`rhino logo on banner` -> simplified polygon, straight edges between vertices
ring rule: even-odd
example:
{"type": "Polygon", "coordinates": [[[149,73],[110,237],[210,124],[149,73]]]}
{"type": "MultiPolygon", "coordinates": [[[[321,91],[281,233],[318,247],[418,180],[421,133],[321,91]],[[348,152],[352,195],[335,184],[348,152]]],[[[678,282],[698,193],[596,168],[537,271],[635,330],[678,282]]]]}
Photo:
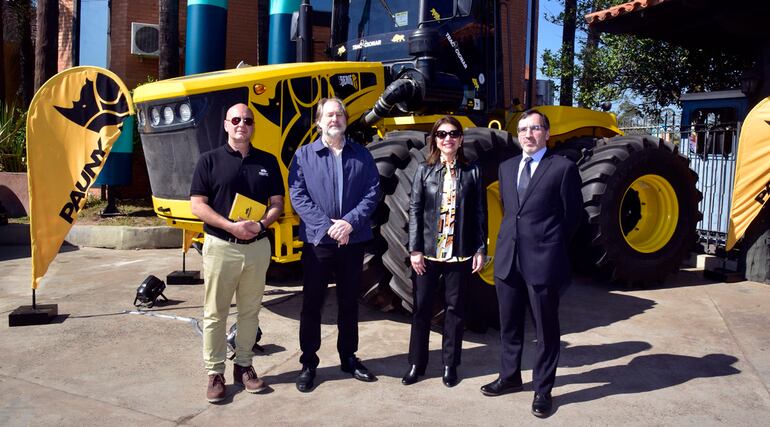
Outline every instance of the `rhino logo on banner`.
{"type": "Polygon", "coordinates": [[[96,83],[87,78],[81,89],[79,99],[69,108],[54,106],[57,111],[69,120],[94,132],[98,132],[105,126],[121,124],[128,115],[129,109],[127,100],[116,82],[103,74],[99,73],[96,78],[96,83]]]}

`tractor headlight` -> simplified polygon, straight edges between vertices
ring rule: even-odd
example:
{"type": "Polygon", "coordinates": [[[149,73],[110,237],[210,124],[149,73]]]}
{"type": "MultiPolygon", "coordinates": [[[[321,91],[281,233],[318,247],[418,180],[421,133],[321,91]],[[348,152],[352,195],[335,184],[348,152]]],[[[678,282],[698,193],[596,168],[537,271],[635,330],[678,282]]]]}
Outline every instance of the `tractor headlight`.
{"type": "Polygon", "coordinates": [[[180,120],[183,122],[189,122],[192,117],[192,112],[190,104],[186,103],[182,103],[179,107],[179,112],[180,120]]]}
{"type": "Polygon", "coordinates": [[[154,126],[158,126],[160,123],[160,111],[158,107],[153,107],[151,110],[151,124],[154,126]]]}
{"type": "Polygon", "coordinates": [[[168,125],[172,123],[174,118],[174,113],[173,108],[167,106],[163,108],[163,118],[164,124],[168,125]]]}
{"type": "Polygon", "coordinates": [[[137,113],[137,116],[138,126],[141,128],[145,126],[145,113],[144,109],[139,109],[137,113]]]}

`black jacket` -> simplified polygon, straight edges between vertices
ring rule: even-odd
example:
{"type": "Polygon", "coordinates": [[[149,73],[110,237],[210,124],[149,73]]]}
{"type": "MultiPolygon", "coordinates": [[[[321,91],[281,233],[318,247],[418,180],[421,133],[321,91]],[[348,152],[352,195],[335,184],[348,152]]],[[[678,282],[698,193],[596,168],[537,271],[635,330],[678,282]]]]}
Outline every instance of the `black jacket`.
{"type": "Polygon", "coordinates": [[[517,269],[528,286],[563,286],[569,283],[571,270],[568,249],[570,241],[580,223],[583,210],[580,175],[576,165],[564,157],[555,155],[549,150],[545,154],[534,172],[525,194],[519,196],[517,188],[518,171],[521,155],[505,161],[499,165],[499,191],[504,210],[504,215],[497,239],[494,263],[494,278],[505,280],[517,269]]]}
{"type": "MultiPolygon", "coordinates": [[[[426,256],[435,257],[438,232],[438,223],[442,194],[443,177],[446,173],[444,165],[438,162],[432,166],[423,162],[418,165],[412,185],[409,214],[409,252],[421,252],[426,256]]],[[[458,162],[457,193],[453,248],[452,256],[469,257],[478,252],[486,254],[486,240],[485,195],[478,165],[463,165],[458,162]]]]}

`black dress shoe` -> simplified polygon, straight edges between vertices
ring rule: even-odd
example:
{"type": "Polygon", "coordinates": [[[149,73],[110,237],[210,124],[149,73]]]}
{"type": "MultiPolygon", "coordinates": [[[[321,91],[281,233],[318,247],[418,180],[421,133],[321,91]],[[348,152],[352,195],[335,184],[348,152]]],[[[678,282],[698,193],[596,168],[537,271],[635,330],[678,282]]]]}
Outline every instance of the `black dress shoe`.
{"type": "Polygon", "coordinates": [[[367,368],[363,365],[359,359],[354,356],[342,360],[341,365],[341,369],[343,372],[350,373],[356,379],[360,381],[368,382],[372,382],[377,379],[374,375],[369,372],[367,368]]]}
{"type": "Polygon", "coordinates": [[[458,379],[457,370],[455,366],[445,366],[442,380],[443,384],[447,387],[453,387],[458,384],[458,379]]]}
{"type": "Polygon", "coordinates": [[[314,384],[314,380],[316,372],[315,368],[308,366],[303,366],[302,370],[296,380],[296,386],[299,391],[304,393],[312,391],[314,384]]]}
{"type": "Polygon", "coordinates": [[[551,415],[552,407],[552,398],[550,393],[545,394],[541,393],[535,393],[531,411],[534,416],[541,418],[545,418],[551,415]]]}
{"type": "Polygon", "coordinates": [[[498,378],[492,382],[481,387],[481,391],[483,395],[490,396],[498,396],[507,393],[514,392],[522,390],[522,384],[520,380],[505,380],[498,378]]]}
{"type": "Polygon", "coordinates": [[[415,365],[411,365],[410,369],[404,376],[401,381],[403,385],[410,385],[416,383],[419,379],[420,376],[424,375],[425,371],[425,368],[420,369],[415,365]]]}

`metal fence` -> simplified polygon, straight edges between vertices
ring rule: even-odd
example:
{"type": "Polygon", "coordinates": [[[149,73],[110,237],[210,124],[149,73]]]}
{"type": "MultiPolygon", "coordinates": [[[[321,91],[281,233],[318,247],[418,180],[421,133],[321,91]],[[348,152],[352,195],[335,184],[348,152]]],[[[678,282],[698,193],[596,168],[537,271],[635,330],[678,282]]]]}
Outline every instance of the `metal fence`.
{"type": "Polygon", "coordinates": [[[670,112],[652,120],[636,118],[622,122],[618,126],[628,135],[651,135],[665,139],[677,145],[680,153],[689,159],[691,168],[698,176],[697,187],[704,197],[698,206],[704,217],[697,225],[699,241],[706,253],[714,253],[725,248],[729,219],[729,211],[732,199],[738,141],[740,133],[741,123],[710,123],[696,126],[682,125],[679,114],[670,112]]]}

